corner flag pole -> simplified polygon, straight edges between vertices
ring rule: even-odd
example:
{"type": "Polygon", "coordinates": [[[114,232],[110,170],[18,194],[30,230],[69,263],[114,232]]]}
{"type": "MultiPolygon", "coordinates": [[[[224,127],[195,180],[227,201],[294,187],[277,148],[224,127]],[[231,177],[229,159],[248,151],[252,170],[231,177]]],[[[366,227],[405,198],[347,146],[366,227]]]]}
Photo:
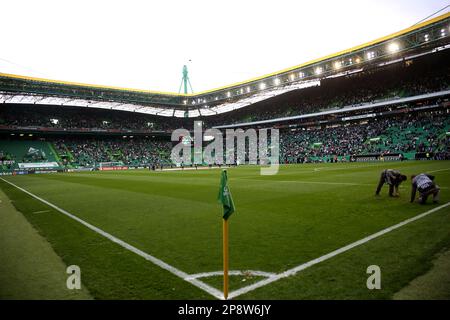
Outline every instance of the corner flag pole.
{"type": "Polygon", "coordinates": [[[228,221],[227,219],[223,219],[223,289],[225,301],[227,299],[228,295],[228,268],[229,264],[228,247],[228,221]]]}
{"type": "Polygon", "coordinates": [[[228,181],[227,174],[226,170],[223,170],[221,176],[219,192],[218,197],[219,202],[223,205],[223,285],[224,299],[226,300],[228,297],[228,290],[229,284],[228,280],[229,266],[228,235],[228,219],[235,210],[234,203],[228,185],[228,181]]]}

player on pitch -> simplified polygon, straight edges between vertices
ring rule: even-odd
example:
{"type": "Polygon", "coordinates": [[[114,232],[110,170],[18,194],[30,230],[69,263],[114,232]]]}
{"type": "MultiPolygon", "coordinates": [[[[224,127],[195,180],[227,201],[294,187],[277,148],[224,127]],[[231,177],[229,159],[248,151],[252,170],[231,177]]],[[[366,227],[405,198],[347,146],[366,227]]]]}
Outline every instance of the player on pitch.
{"type": "Polygon", "coordinates": [[[399,195],[398,189],[400,184],[408,178],[406,176],[401,174],[398,170],[391,169],[387,169],[382,171],[375,195],[378,196],[380,193],[382,187],[385,183],[389,185],[389,196],[392,197],[398,197],[399,195]]]}
{"type": "Polygon", "coordinates": [[[433,202],[438,203],[440,190],[439,186],[435,184],[434,179],[435,177],[428,174],[422,173],[418,175],[412,175],[411,178],[412,182],[411,203],[415,201],[416,191],[419,191],[419,195],[418,202],[421,204],[425,204],[427,200],[428,196],[433,195],[433,202]]]}

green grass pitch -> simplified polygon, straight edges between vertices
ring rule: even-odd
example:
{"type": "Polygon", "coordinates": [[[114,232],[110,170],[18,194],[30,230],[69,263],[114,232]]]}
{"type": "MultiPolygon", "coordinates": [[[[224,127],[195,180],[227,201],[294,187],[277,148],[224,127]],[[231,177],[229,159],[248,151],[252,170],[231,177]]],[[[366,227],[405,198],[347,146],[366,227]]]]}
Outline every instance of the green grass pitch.
{"type": "MultiPolygon", "coordinates": [[[[410,174],[432,171],[441,189],[440,206],[450,201],[450,161],[420,161],[399,163],[315,164],[281,166],[278,175],[261,177],[258,167],[248,166],[228,169],[229,184],[237,209],[230,219],[230,270],[252,270],[279,273],[321,256],[397,223],[439,206],[431,203],[426,205],[410,204],[410,174]],[[374,195],[380,172],[386,168],[399,168],[409,179],[400,186],[400,198],[388,198],[386,185],[379,198],[374,195]]],[[[149,172],[144,170],[15,176],[2,177],[139,249],[189,274],[213,272],[222,270],[221,206],[216,202],[221,171],[213,169],[193,171],[149,172]]],[[[450,245],[450,205],[428,216],[291,276],[240,295],[237,299],[389,299],[412,280],[428,270],[435,255],[450,245]],[[382,290],[367,290],[368,265],[379,265],[382,273],[382,290]]],[[[82,272],[82,284],[95,299],[215,299],[211,295],[109,240],[1,180],[0,186],[16,207],[51,245],[66,265],[79,265],[82,272]]],[[[265,278],[256,276],[231,276],[231,292],[265,278]]],[[[213,287],[221,289],[221,276],[213,276],[201,280],[213,287]]]]}

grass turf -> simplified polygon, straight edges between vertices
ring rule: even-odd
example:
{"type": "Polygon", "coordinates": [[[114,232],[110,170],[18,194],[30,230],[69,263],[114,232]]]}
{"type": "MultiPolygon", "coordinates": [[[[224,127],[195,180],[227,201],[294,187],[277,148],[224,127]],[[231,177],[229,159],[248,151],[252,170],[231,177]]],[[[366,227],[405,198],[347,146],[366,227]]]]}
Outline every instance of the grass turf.
{"type": "Polygon", "coordinates": [[[27,221],[20,212],[16,211],[4,193],[0,189],[0,241],[1,245],[0,256],[0,299],[47,299],[92,299],[84,287],[80,290],[69,290],[66,286],[67,275],[65,271],[67,267],[55,253],[45,239],[38,235],[36,231],[27,221]]]}
{"type": "MultiPolygon", "coordinates": [[[[431,205],[409,204],[410,182],[405,183],[400,187],[401,199],[387,198],[387,186],[378,199],[373,195],[381,170],[395,166],[407,175],[438,170],[435,174],[437,183],[442,187],[441,204],[450,201],[450,179],[449,162],[425,162],[298,165],[282,166],[277,176],[260,176],[257,167],[229,168],[229,182],[237,210],[230,219],[230,269],[235,270],[258,270],[278,273],[313,259],[387,227],[435,207],[431,205]]],[[[219,181],[219,170],[153,172],[134,171],[15,176],[6,179],[74,214],[90,223],[188,273],[208,272],[221,270],[221,210],[216,201],[219,181]]],[[[241,296],[250,299],[351,298],[355,299],[388,298],[414,278],[430,268],[433,255],[443,247],[450,244],[450,208],[448,207],[430,216],[297,274],[241,296]],[[378,264],[382,268],[383,290],[371,291],[366,288],[366,267],[371,264],[378,264]]],[[[48,213],[36,214],[31,213],[40,210],[50,210],[47,206],[1,181],[0,186],[27,218],[48,240],[66,264],[77,264],[82,268],[83,283],[95,298],[170,299],[193,299],[212,298],[208,294],[109,241],[52,209],[48,213]]],[[[242,281],[232,281],[231,290],[242,286],[242,281]]],[[[220,283],[217,277],[204,282],[220,283]]]]}

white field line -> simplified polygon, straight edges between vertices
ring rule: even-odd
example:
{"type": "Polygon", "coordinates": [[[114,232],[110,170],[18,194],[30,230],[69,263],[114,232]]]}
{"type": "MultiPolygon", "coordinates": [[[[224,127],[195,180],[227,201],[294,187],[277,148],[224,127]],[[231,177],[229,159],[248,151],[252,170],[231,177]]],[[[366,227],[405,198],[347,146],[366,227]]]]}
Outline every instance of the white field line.
{"type": "Polygon", "coordinates": [[[42,211],[37,211],[31,213],[36,214],[50,212],[50,210],[40,210],[42,211]]]}
{"type": "Polygon", "coordinates": [[[189,278],[190,275],[174,267],[151,255],[146,253],[135,247],[98,228],[68,212],[20,187],[2,178],[0,178],[3,181],[18,189],[36,199],[60,212],[61,213],[78,222],[95,232],[128,250],[142,257],[163,269],[168,271],[180,278],[190,283],[219,299],[223,299],[223,293],[201,281],[194,278],[189,278]]]}
{"type": "Polygon", "coordinates": [[[150,172],[161,172],[180,171],[194,171],[203,170],[222,169],[226,169],[231,167],[225,165],[224,166],[218,167],[219,166],[205,167],[200,167],[200,166],[196,168],[194,167],[188,167],[180,168],[182,167],[168,168],[163,168],[162,170],[157,168],[154,171],[150,170],[150,172]]]}
{"type": "MultiPolygon", "coordinates": [[[[238,276],[242,276],[247,275],[254,276],[269,277],[276,276],[276,274],[268,272],[251,270],[241,271],[243,270],[231,270],[230,272],[229,270],[229,275],[238,276]]],[[[194,274],[189,275],[188,279],[195,279],[214,276],[219,276],[223,275],[223,271],[217,271],[213,272],[209,272],[194,274]]]]}
{"type": "Polygon", "coordinates": [[[276,275],[260,281],[253,284],[234,291],[229,294],[229,299],[235,298],[240,295],[244,294],[271,283],[284,278],[294,275],[299,272],[314,265],[329,259],[354,248],[361,245],[410,223],[425,217],[450,205],[450,201],[442,205],[399,223],[359,240],[327,254],[288,270],[276,275]]]}
{"type": "Polygon", "coordinates": [[[333,167],[335,168],[327,167],[318,167],[313,169],[313,171],[317,172],[322,171],[329,171],[344,170],[348,170],[360,168],[377,167],[382,166],[385,164],[383,163],[375,163],[377,164],[363,165],[354,166],[344,167],[333,167]]]}
{"type": "MultiPolygon", "coordinates": [[[[236,178],[232,180],[238,180],[257,181],[261,181],[275,183],[291,183],[310,184],[314,184],[331,185],[335,185],[356,186],[367,186],[376,187],[377,183],[378,182],[371,184],[355,183],[337,182],[329,182],[313,181],[293,180],[268,180],[252,179],[236,178]]],[[[439,186],[441,190],[442,189],[448,189],[448,187],[443,187],[439,186]]],[[[402,188],[402,185],[400,185],[400,188],[402,188]]]]}
{"type": "Polygon", "coordinates": [[[273,180],[265,179],[267,180],[259,179],[238,178],[234,178],[233,181],[236,180],[242,180],[259,182],[276,183],[292,183],[309,184],[313,184],[332,185],[336,185],[357,186],[376,186],[377,183],[371,184],[354,183],[340,182],[336,182],[316,181],[294,180],[273,180]]]}
{"type": "Polygon", "coordinates": [[[427,171],[427,173],[432,173],[437,172],[446,171],[450,170],[450,168],[444,168],[446,169],[441,169],[437,170],[427,171]]]}

